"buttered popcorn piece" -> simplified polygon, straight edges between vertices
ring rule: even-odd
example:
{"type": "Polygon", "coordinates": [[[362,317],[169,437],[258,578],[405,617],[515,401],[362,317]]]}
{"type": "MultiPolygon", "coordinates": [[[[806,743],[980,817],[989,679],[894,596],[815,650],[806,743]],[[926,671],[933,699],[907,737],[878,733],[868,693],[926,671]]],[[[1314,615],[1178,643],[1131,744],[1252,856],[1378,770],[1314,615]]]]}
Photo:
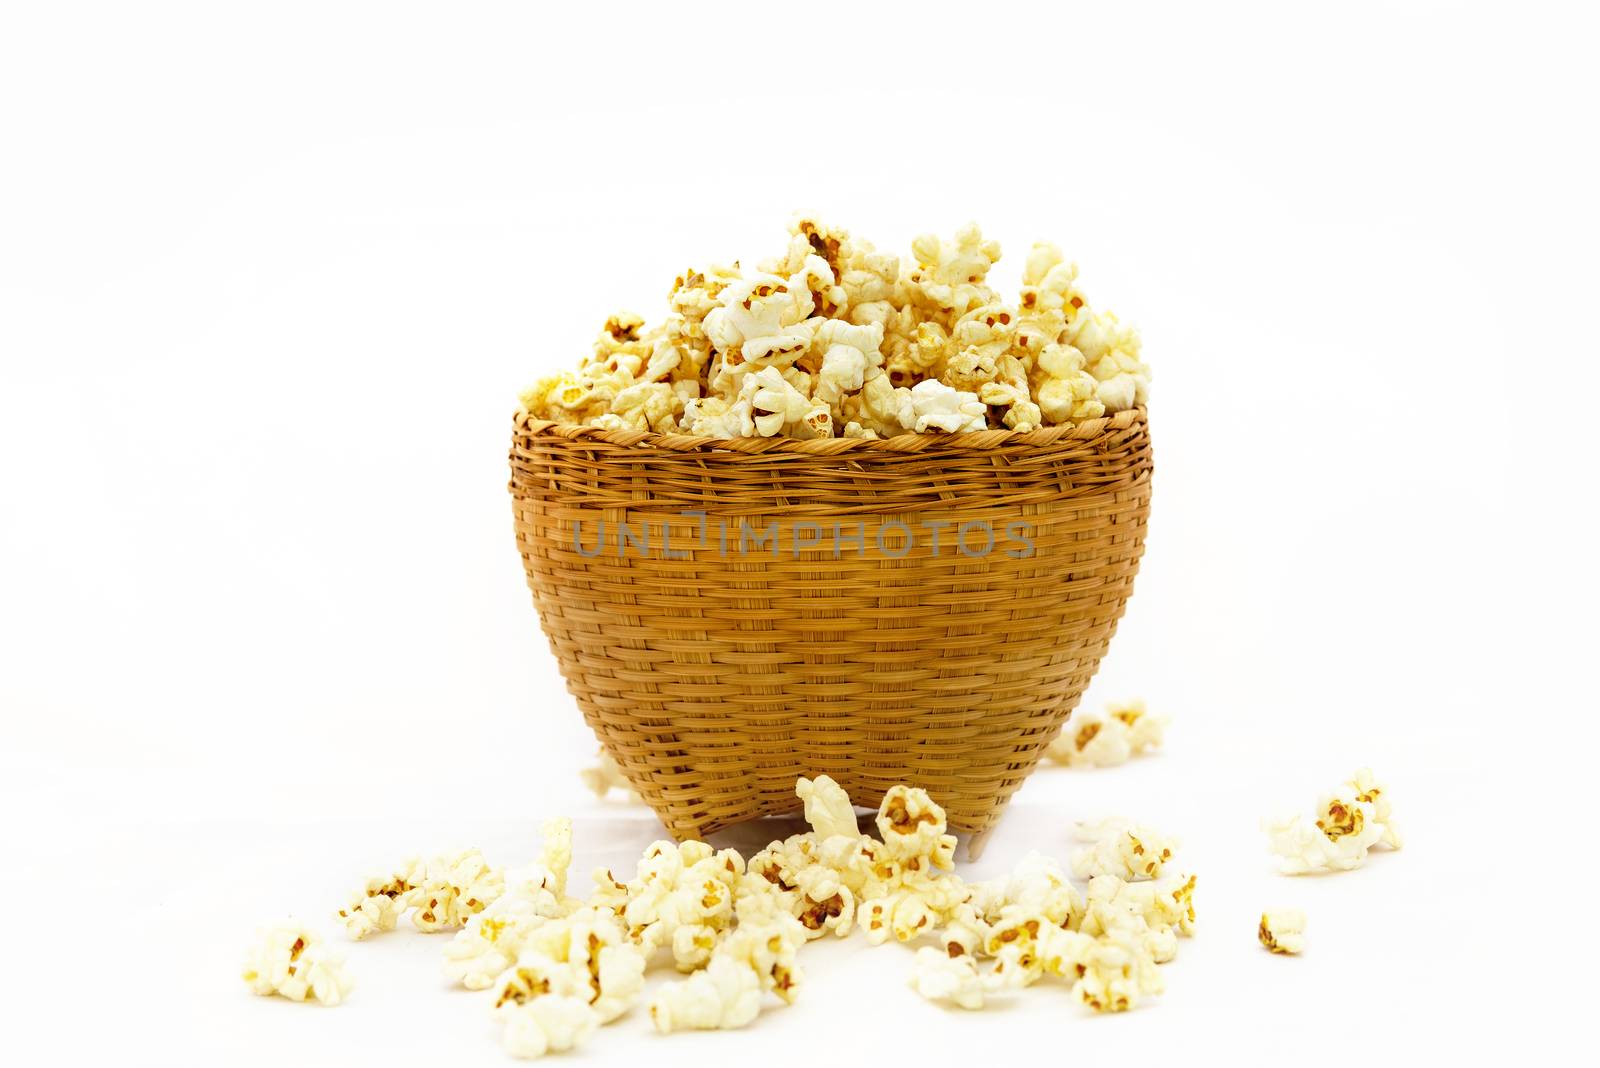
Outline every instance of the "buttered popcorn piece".
{"type": "Polygon", "coordinates": [[[629,939],[621,924],[610,910],[584,906],[567,916],[532,927],[515,962],[497,979],[496,1008],[512,1002],[523,1003],[553,992],[580,995],[594,1011],[599,1023],[607,1023],[625,1013],[640,997],[646,963],[644,954],[629,939]]]}
{"type": "Polygon", "coordinates": [[[747,275],[737,266],[687,269],[673,281],[666,320],[647,330],[641,317],[621,312],[608,319],[588,354],[574,371],[543,377],[520,396],[521,407],[537,418],[594,426],[605,430],[687,434],[720,439],[762,436],[880,438],[912,433],[953,433],[1002,428],[1017,431],[1077,423],[1146,403],[1150,372],[1142,359],[1138,334],[1106,311],[1089,308],[1077,283],[1078,271],[1053,246],[1036,245],[1026,258],[1020,299],[1007,305],[986,281],[1001,249],[970,223],[949,239],[929,234],[916,238],[907,263],[811,215],[793,221],[784,250],[747,275]],[[770,376],[760,386],[746,387],[747,375],[775,369],[789,389],[770,376]]]}
{"type": "Polygon", "coordinates": [[[1167,722],[1165,718],[1149,714],[1144,700],[1139,697],[1128,700],[1108,703],[1105,710],[1107,717],[1121,723],[1125,729],[1130,751],[1136,755],[1161,746],[1167,722]]]}
{"type": "Polygon", "coordinates": [[[1076,838],[1090,844],[1073,852],[1072,865],[1074,877],[1087,880],[1099,875],[1112,875],[1127,881],[1159,878],[1173,856],[1179,842],[1153,829],[1118,819],[1093,823],[1079,822],[1076,828],[1076,838]]]}
{"type": "Polygon", "coordinates": [[[487,989],[518,957],[537,927],[575,912],[580,903],[565,896],[567,873],[571,860],[571,820],[561,819],[546,821],[540,861],[506,874],[504,892],[482,912],[472,915],[444,949],[444,974],[469,989],[487,989]]]}
{"type": "Polygon", "coordinates": [[[1162,993],[1164,985],[1157,963],[1145,943],[1133,935],[1121,932],[1112,932],[1098,938],[1088,945],[1078,965],[1082,974],[1073,988],[1073,995],[1095,1012],[1122,1012],[1135,1007],[1144,997],[1162,993]]]}
{"type": "Polygon", "coordinates": [[[946,816],[944,810],[924,790],[899,784],[893,787],[884,795],[876,821],[886,856],[893,860],[926,859],[935,867],[945,870],[952,869],[955,837],[946,833],[946,816]]]}
{"type": "Polygon", "coordinates": [[[720,932],[731,926],[735,911],[735,893],[745,874],[747,864],[735,850],[714,851],[703,842],[693,841],[678,844],[662,841],[653,844],[639,863],[636,877],[627,884],[627,901],[621,915],[631,939],[640,946],[647,958],[661,947],[672,947],[679,968],[689,969],[700,965],[700,953],[691,942],[678,941],[675,932],[681,927],[707,927],[720,932]]]}
{"type": "Polygon", "coordinates": [[[1268,836],[1270,850],[1280,858],[1279,867],[1284,874],[1350,870],[1362,866],[1371,847],[1381,844],[1398,849],[1401,840],[1391,823],[1379,818],[1379,810],[1389,822],[1394,818],[1387,793],[1368,769],[1363,769],[1321,800],[1314,816],[1296,815],[1263,821],[1262,826],[1268,836]]]}
{"type": "Polygon", "coordinates": [[[974,959],[966,954],[953,955],[935,947],[924,946],[917,950],[909,985],[927,1000],[948,1002],[970,1011],[984,1007],[987,984],[974,959]]]}
{"type": "Polygon", "coordinates": [[[599,1023],[593,1011],[581,998],[568,995],[550,995],[508,1010],[501,1014],[503,1023],[502,1045],[508,1054],[523,1059],[534,1059],[551,1052],[559,1052],[576,1048],[588,1039],[599,1023]]]}
{"type": "Polygon", "coordinates": [[[241,974],[253,993],[263,996],[278,995],[294,1001],[315,1000],[326,1007],[340,1004],[349,993],[353,984],[345,969],[343,958],[304,925],[292,920],[263,929],[249,954],[241,974]]]}
{"type": "Polygon", "coordinates": [[[957,231],[953,241],[946,241],[934,234],[921,235],[912,242],[912,252],[916,265],[902,280],[909,302],[929,312],[933,319],[948,325],[973,308],[995,302],[996,294],[984,284],[989,270],[1000,259],[1001,251],[998,241],[985,241],[977,224],[968,224],[957,231]]]}
{"type": "Polygon", "coordinates": [[[1306,926],[1306,917],[1304,911],[1297,909],[1271,909],[1262,914],[1258,929],[1258,941],[1274,954],[1300,954],[1304,948],[1304,934],[1306,926]]]}
{"type": "Polygon", "coordinates": [[[661,987],[649,1010],[656,1028],[663,1032],[696,1029],[731,1029],[745,1026],[759,1013],[762,991],[771,991],[787,1004],[794,1000],[803,977],[795,960],[798,949],[806,940],[806,932],[797,920],[779,908],[774,895],[754,894],[740,898],[738,926],[715,948],[705,968],[680,981],[661,987]]]}
{"type": "Polygon", "coordinates": [[[473,915],[482,911],[495,901],[504,890],[504,873],[491,866],[478,850],[471,849],[431,859],[426,866],[426,877],[413,896],[412,922],[419,930],[431,932],[460,928],[473,915]]]}
{"type": "Polygon", "coordinates": [[[421,860],[413,858],[403,862],[390,872],[369,877],[362,888],[351,895],[350,903],[336,913],[350,937],[358,940],[372,933],[393,930],[400,914],[410,907],[418,889],[426,879],[426,866],[421,860]]]}
{"type": "Polygon", "coordinates": [[[503,1024],[502,1045],[510,1055],[528,1059],[575,1048],[584,1042],[603,1021],[593,1005],[587,982],[578,970],[544,955],[530,952],[524,955],[501,979],[493,1006],[495,1015],[503,1024]]]}
{"type": "Polygon", "coordinates": [[[740,389],[740,400],[748,403],[755,432],[760,436],[773,436],[804,421],[813,408],[809,398],[786,379],[777,368],[768,366],[744,375],[740,389]]]}
{"type": "Polygon", "coordinates": [[[818,775],[815,780],[803,777],[797,781],[796,793],[804,806],[805,819],[820,840],[836,836],[856,837],[859,833],[854,808],[846,791],[828,775],[818,775]]]}
{"type": "Polygon", "coordinates": [[[738,1029],[748,1025],[760,1012],[762,991],[759,979],[752,969],[731,958],[713,958],[705,969],[697,972],[680,982],[665,984],[657,993],[650,1006],[650,1015],[655,1028],[662,1033],[690,1030],[738,1029]]]}
{"type": "Polygon", "coordinates": [[[1158,747],[1162,744],[1167,720],[1148,714],[1144,700],[1134,700],[1110,703],[1101,711],[1083,709],[1074,712],[1056,739],[1047,746],[1044,754],[1048,759],[1070,766],[1108,767],[1123,764],[1132,756],[1158,747]]]}
{"type": "Polygon", "coordinates": [[[954,389],[940,381],[929,379],[917,384],[910,391],[914,421],[913,429],[919,433],[935,430],[953,433],[987,430],[987,409],[975,394],[954,389]]]}
{"type": "Polygon", "coordinates": [[[1403,841],[1394,821],[1392,807],[1386,787],[1379,783],[1371,770],[1363,767],[1343,784],[1355,802],[1371,805],[1373,818],[1383,825],[1384,831],[1379,843],[1388,848],[1397,850],[1402,848],[1403,841]]]}
{"type": "Polygon", "coordinates": [[[1195,876],[1179,874],[1152,881],[1129,882],[1112,875],[1098,875],[1089,880],[1084,918],[1079,927],[1094,933],[1103,927],[1120,925],[1107,922],[1112,909],[1136,917],[1152,930],[1171,930],[1177,935],[1193,935],[1196,917],[1193,896],[1197,880],[1195,876]],[[1095,905],[1106,906],[1096,911],[1095,905]]]}

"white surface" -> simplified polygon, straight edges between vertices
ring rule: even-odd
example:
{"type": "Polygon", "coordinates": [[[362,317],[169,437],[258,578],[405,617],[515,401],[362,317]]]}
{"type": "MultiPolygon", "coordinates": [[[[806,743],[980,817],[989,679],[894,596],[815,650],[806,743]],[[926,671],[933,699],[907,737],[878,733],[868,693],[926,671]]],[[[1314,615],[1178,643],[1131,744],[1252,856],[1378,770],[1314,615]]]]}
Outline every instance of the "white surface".
{"type": "Polygon", "coordinates": [[[477,843],[506,863],[529,857],[542,816],[578,817],[578,869],[626,860],[659,832],[643,810],[588,801],[573,773],[593,746],[537,630],[512,540],[504,458],[514,391],[540,370],[574,360],[615,305],[660,315],[668,281],[686,262],[766,255],[801,206],[903,252],[914,233],[977,218],[1009,251],[998,276],[1011,289],[1030,241],[1054,239],[1082,264],[1089,295],[1141,326],[1155,373],[1155,513],[1138,591],[1089,702],[1138,691],[1175,722],[1165,756],[1100,773],[1043,770],[1020,792],[978,871],[998,870],[1034,846],[1065,856],[1070,819],[1127,813],[1182,835],[1200,883],[1201,932],[1168,970],[1169,993],[1126,1019],[1086,1019],[1058,989],[1034,989],[994,1014],[942,1013],[902,987],[910,954],[853,943],[808,948],[803,999],[738,1035],[653,1037],[640,1015],[599,1033],[580,1060],[804,1056],[887,1065],[907,1056],[1300,1059],[1323,1063],[1534,1048],[1573,1037],[1595,867],[1586,844],[1545,853],[1550,835],[1592,836],[1592,598],[1595,237],[1592,31],[1530,4],[1492,15],[1428,7],[1020,13],[997,4],[910,15],[788,7],[631,15],[535,5],[10,8],[0,18],[0,569],[0,705],[10,924],[0,1047],[28,1062],[502,1063],[480,997],[443,988],[436,940],[405,933],[350,949],[358,990],[336,1011],[250,997],[235,972],[254,924],[292,911],[319,919],[363,869],[403,853],[477,843]],[[1346,876],[1275,878],[1255,823],[1369,762],[1390,780],[1411,845],[1346,876]],[[1262,906],[1306,907],[1311,950],[1301,959],[1269,958],[1252,936],[1262,906]]]}

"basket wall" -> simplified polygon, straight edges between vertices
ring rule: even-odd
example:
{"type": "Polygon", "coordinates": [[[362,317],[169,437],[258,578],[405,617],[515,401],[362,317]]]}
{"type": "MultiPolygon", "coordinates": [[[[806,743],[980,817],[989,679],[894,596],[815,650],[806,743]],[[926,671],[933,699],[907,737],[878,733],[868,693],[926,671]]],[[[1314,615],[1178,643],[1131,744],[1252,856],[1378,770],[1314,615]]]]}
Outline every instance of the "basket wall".
{"type": "Polygon", "coordinates": [[[898,781],[924,786],[947,811],[953,830],[986,832],[1066,720],[1097,667],[1131,592],[1144,542],[1153,462],[1143,409],[1068,428],[901,437],[882,441],[755,439],[734,442],[594,429],[518,419],[511,456],[516,537],[543,628],[584,717],[640,795],[680,840],[755,817],[795,811],[795,777],[827,772],[860,804],[874,804],[898,781]],[[736,537],[741,520],[754,533],[777,523],[778,558],[736,537]],[[621,522],[650,536],[649,551],[613,544],[621,522]],[[969,527],[965,554],[952,541],[962,523],[987,524],[997,545],[981,555],[984,526],[969,527]],[[835,522],[847,536],[861,523],[865,549],[828,537],[835,522]],[[1024,523],[1034,555],[1004,531],[1024,523]],[[927,522],[946,522],[936,553],[927,522]],[[907,544],[895,521],[918,535],[907,544]]]}

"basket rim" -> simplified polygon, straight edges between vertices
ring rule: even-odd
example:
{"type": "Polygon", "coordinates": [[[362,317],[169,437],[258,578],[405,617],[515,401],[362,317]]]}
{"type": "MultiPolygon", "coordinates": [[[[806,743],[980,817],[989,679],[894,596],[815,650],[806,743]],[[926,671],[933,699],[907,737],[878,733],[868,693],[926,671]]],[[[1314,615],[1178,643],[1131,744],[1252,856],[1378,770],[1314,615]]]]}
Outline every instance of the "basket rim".
{"type": "Polygon", "coordinates": [[[768,453],[832,456],[854,453],[916,453],[998,449],[1019,446],[1046,446],[1069,440],[1091,440],[1111,430],[1125,430],[1148,421],[1147,407],[1141,406],[1076,424],[1046,427],[1024,432],[1002,429],[955,434],[939,433],[907,434],[881,439],[839,438],[801,439],[782,437],[764,437],[725,439],[631,430],[613,430],[534,418],[524,409],[515,413],[515,432],[563,439],[572,443],[591,442],[636,448],[642,451],[768,453]]]}

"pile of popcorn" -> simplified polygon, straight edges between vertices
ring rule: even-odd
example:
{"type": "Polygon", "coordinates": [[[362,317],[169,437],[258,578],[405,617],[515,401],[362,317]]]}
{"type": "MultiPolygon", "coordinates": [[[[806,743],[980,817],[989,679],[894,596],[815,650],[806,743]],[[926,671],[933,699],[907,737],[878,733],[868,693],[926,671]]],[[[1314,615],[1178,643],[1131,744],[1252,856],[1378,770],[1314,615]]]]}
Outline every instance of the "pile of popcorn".
{"type": "Polygon", "coordinates": [[[1091,309],[1078,285],[1077,270],[1054,245],[1036,243],[1026,258],[1019,298],[1008,304],[986,281],[1001,248],[971,223],[946,240],[932,234],[918,237],[906,262],[815,218],[798,217],[785,250],[746,275],[737,264],[686,270],[673,281],[666,320],[649,329],[631,312],[612,315],[577,370],[544,377],[521,395],[521,405],[533,417],[618,430],[667,432],[721,439],[762,436],[880,438],[904,434],[1068,425],[1146,404],[1151,371],[1141,360],[1139,334],[1108,312],[1091,309]]]}
{"type": "MultiPolygon", "coordinates": [[[[583,901],[566,891],[572,856],[570,820],[548,821],[539,858],[524,868],[497,870],[475,850],[401,863],[364,881],[337,915],[353,939],[394,929],[405,915],[419,931],[457,930],[443,952],[445,976],[468,989],[489,990],[507,1051],[526,1058],[574,1047],[642,1000],[647,968],[667,960],[686,977],[660,986],[648,1003],[652,1023],[661,1032],[745,1027],[768,1003],[792,1004],[805,984],[797,953],[808,941],[862,931],[868,944],[919,943],[910,984],[926,998],[975,1009],[992,997],[1045,981],[1057,982],[1094,1012],[1124,1011],[1163,988],[1157,965],[1174,958],[1178,937],[1193,932],[1195,878],[1170,871],[1175,842],[1155,831],[1118,821],[1079,826],[1085,845],[1072,859],[1073,874],[1088,884],[1080,893],[1055,861],[1032,852],[1006,877],[970,883],[953,873],[955,844],[943,809],[923,790],[899,784],[887,793],[876,815],[876,836],[859,832],[855,810],[844,789],[826,776],[799,779],[796,788],[810,830],[773,843],[749,858],[696,841],[653,843],[626,882],[602,868],[593,873],[595,890],[583,901]]],[[[293,922],[265,930],[243,973],[254,992],[337,1004],[351,987],[341,959],[304,926],[293,922]]]]}
{"type": "MultiPolygon", "coordinates": [[[[903,943],[915,949],[909,985],[928,1000],[973,1011],[1024,987],[1054,983],[1093,1012],[1123,1012],[1164,989],[1160,966],[1176,958],[1179,939],[1195,932],[1194,877],[1176,864],[1180,842],[1156,829],[1120,818],[1077,823],[1069,876],[1056,861],[1033,851],[1003,877],[970,883],[953,872],[955,845],[944,811],[923,789],[898,784],[883,797],[872,834],[861,833],[853,804],[842,786],[823,774],[795,784],[808,828],[748,857],[698,841],[652,843],[627,881],[598,868],[587,900],[569,895],[572,821],[547,820],[538,859],[522,868],[500,869],[475,849],[404,862],[366,878],[336,915],[353,939],[395,929],[404,917],[421,932],[455,931],[443,950],[443,973],[469,990],[486,990],[507,1051],[522,1058],[573,1048],[644,1000],[647,970],[668,961],[684,977],[658,986],[648,1003],[649,1018],[660,1033],[745,1027],[768,1005],[792,1005],[806,983],[798,953],[810,941],[862,932],[867,944],[903,943]]],[[[1313,818],[1298,816],[1265,824],[1284,873],[1353,869],[1374,845],[1400,848],[1387,789],[1364,768],[1322,799],[1313,818]]],[[[263,931],[241,974],[253,992],[337,1006],[353,986],[342,957],[308,927],[292,920],[263,931]]],[[[1291,907],[1263,912],[1257,938],[1273,954],[1298,954],[1304,949],[1305,913],[1291,907]]],[[[1104,719],[1135,735],[1152,730],[1142,705],[1113,708],[1104,719]]],[[[603,761],[592,784],[600,794],[622,781],[615,766],[603,761]]]]}

